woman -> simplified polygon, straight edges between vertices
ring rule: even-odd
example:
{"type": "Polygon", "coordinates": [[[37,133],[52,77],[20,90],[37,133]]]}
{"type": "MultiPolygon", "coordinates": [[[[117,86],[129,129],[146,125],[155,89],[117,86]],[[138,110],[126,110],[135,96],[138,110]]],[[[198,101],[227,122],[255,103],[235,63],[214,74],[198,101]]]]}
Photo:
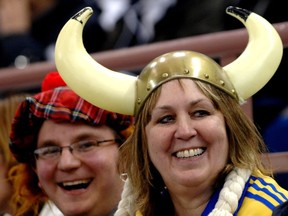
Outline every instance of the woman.
{"type": "Polygon", "coordinates": [[[18,205],[14,207],[15,216],[32,215],[28,210],[33,209],[36,216],[46,200],[52,201],[65,216],[88,215],[108,216],[113,214],[119,202],[123,186],[123,182],[117,170],[117,166],[119,154],[119,147],[124,139],[129,135],[129,127],[132,122],[132,117],[103,110],[82,99],[66,86],[49,89],[44,84],[46,90],[27,98],[20,105],[15,116],[10,137],[10,149],[19,163],[12,171],[14,183],[16,190],[14,194],[14,200],[18,205]]]}
{"type": "Polygon", "coordinates": [[[104,108],[122,113],[135,114],[135,129],[121,149],[120,169],[127,172],[128,176],[116,215],[224,215],[271,215],[274,208],[288,199],[288,192],[279,186],[271,176],[271,172],[261,164],[261,156],[266,148],[260,135],[250,118],[246,116],[240,105],[264,86],[275,72],[281,60],[283,46],[280,37],[272,26],[266,20],[254,13],[240,8],[228,7],[227,12],[242,21],[247,28],[249,35],[249,44],[241,56],[236,60],[223,68],[210,58],[200,53],[189,51],[178,51],[165,54],[155,59],[144,68],[138,77],[122,76],[105,68],[91,59],[79,43],[83,21],[89,16],[89,9],[85,9],[66,24],[58,37],[56,45],[56,64],[66,83],[78,93],[92,103],[104,108]],[[109,101],[93,98],[93,94],[105,94],[109,101]],[[67,41],[67,35],[74,29],[77,33],[67,41]],[[87,73],[81,73],[81,82],[77,77],[84,68],[87,73]],[[120,82],[119,91],[113,86],[120,82]],[[108,82],[111,88],[105,88],[108,82]]]}

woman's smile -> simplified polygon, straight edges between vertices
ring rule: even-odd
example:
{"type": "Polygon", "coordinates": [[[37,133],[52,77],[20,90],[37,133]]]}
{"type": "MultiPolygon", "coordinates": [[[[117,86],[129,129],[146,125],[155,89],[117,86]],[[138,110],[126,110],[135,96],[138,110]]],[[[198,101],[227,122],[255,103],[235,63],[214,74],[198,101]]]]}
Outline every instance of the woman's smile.
{"type": "Polygon", "coordinates": [[[174,155],[178,158],[185,158],[196,157],[202,155],[206,150],[206,148],[194,148],[183,150],[177,152],[174,154],[172,155],[174,155]]]}

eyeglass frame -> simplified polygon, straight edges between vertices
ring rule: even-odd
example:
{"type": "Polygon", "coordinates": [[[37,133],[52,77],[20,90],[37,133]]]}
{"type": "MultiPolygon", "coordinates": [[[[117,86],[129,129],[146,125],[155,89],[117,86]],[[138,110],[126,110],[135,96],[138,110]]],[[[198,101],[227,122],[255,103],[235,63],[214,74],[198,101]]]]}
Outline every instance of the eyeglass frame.
{"type": "Polygon", "coordinates": [[[71,154],[72,154],[75,156],[73,153],[74,150],[79,153],[88,152],[89,152],[97,147],[102,146],[98,144],[109,142],[113,142],[117,144],[122,144],[123,142],[124,141],[120,138],[114,138],[116,139],[111,139],[101,140],[99,141],[94,139],[82,140],[79,141],[71,144],[67,146],[59,146],[55,145],[51,146],[46,146],[38,148],[33,151],[33,154],[36,160],[36,161],[43,160],[45,161],[46,160],[48,161],[55,160],[59,159],[61,155],[64,148],[68,148],[71,154]],[[84,149],[83,151],[79,150],[81,151],[78,150],[81,149],[81,144],[83,145],[82,147],[89,142],[93,142],[91,141],[95,142],[94,145],[90,146],[90,149],[84,149]],[[45,149],[47,152],[50,147],[50,156],[44,155],[45,149]],[[53,153],[51,153],[51,148],[55,148],[53,150],[53,153]]]}

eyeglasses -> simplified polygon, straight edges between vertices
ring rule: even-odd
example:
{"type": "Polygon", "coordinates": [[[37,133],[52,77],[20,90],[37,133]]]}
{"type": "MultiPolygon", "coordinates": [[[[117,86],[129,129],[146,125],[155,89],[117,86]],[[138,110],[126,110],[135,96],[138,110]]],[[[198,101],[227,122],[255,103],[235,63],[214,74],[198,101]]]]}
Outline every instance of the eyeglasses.
{"type": "Polygon", "coordinates": [[[45,160],[58,159],[60,156],[64,148],[68,148],[71,153],[78,157],[85,156],[85,153],[90,152],[101,145],[103,143],[111,142],[121,144],[123,140],[119,139],[110,139],[108,140],[104,140],[100,141],[94,140],[85,140],[74,143],[68,146],[62,146],[64,147],[56,146],[47,146],[39,148],[35,150],[34,151],[35,158],[38,160],[42,159],[45,160]]]}

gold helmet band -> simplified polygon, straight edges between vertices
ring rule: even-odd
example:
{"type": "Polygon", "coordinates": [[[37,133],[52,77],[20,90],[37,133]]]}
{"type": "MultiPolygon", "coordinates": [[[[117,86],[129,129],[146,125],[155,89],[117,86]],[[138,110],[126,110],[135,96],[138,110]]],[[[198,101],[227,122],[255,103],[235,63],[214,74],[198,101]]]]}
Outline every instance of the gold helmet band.
{"type": "Polygon", "coordinates": [[[205,55],[196,52],[188,51],[177,51],[165,54],[158,57],[148,64],[142,71],[139,76],[137,80],[137,100],[135,108],[135,113],[138,113],[142,106],[144,101],[147,99],[148,95],[157,88],[157,87],[170,80],[178,78],[191,78],[201,80],[210,83],[215,86],[221,89],[235,98],[238,99],[236,92],[233,85],[227,76],[226,72],[213,60],[205,55]]]}
{"type": "Polygon", "coordinates": [[[60,33],[57,40],[55,50],[55,60],[57,69],[67,84],[78,94],[83,98],[93,104],[104,109],[124,114],[137,115],[143,103],[149,95],[153,91],[164,82],[179,77],[198,79],[209,83],[221,89],[237,99],[237,100],[242,101],[252,96],[264,86],[270,79],[278,68],[282,57],[283,49],[282,41],[274,27],[266,20],[260,16],[247,10],[235,7],[228,7],[225,12],[241,21],[247,29],[249,37],[248,44],[243,53],[234,61],[223,68],[210,58],[202,54],[190,51],[178,51],[165,54],[155,59],[145,67],[138,77],[136,77],[110,70],[96,62],[87,52],[84,47],[82,39],[82,34],[85,24],[93,12],[91,8],[87,7],[82,10],[73,17],[65,24],[60,33]]]}

